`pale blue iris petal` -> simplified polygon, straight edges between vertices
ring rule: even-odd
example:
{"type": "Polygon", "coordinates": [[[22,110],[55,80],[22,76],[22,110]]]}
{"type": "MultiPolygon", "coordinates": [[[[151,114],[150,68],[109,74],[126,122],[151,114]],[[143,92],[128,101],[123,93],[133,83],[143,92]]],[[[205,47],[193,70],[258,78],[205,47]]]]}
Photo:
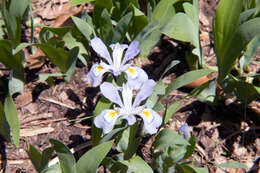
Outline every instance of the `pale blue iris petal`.
{"type": "Polygon", "coordinates": [[[136,96],[136,97],[133,104],[134,107],[138,106],[141,102],[151,95],[156,84],[154,80],[150,79],[151,80],[148,80],[144,83],[146,84],[143,84],[140,90],[136,96]]]}
{"type": "Polygon", "coordinates": [[[96,64],[92,65],[92,66],[90,70],[87,74],[86,77],[89,83],[91,83],[93,87],[97,87],[101,82],[103,77],[103,75],[106,71],[106,69],[103,70],[100,74],[96,75],[94,72],[94,71],[99,64],[96,64]]]}
{"type": "Polygon", "coordinates": [[[124,64],[128,61],[134,58],[140,51],[140,45],[138,41],[134,40],[135,41],[132,41],[127,50],[125,54],[124,58],[122,62],[122,64],[124,64]]]}
{"type": "Polygon", "coordinates": [[[182,125],[178,130],[183,134],[185,139],[187,139],[189,136],[190,130],[189,132],[189,127],[187,123],[186,123],[182,125]]]}
{"type": "Polygon", "coordinates": [[[111,121],[111,122],[106,121],[105,116],[107,113],[112,111],[114,110],[109,110],[110,109],[106,110],[103,110],[100,114],[95,117],[94,122],[95,126],[98,128],[102,128],[104,134],[106,134],[110,132],[113,128],[115,124],[116,120],[119,116],[115,116],[111,121]]]}
{"type": "Polygon", "coordinates": [[[118,104],[121,108],[123,105],[123,104],[121,99],[118,93],[118,89],[114,86],[112,85],[114,84],[107,82],[105,82],[100,85],[100,89],[103,95],[112,102],[118,104]]]}
{"type": "Polygon", "coordinates": [[[155,134],[160,126],[161,126],[162,122],[162,119],[159,114],[154,111],[151,109],[146,109],[150,111],[152,118],[153,119],[149,119],[145,116],[141,114],[139,114],[142,118],[144,122],[144,129],[150,134],[155,134]]]}
{"type": "Polygon", "coordinates": [[[131,125],[135,124],[136,120],[135,116],[131,115],[125,115],[121,117],[123,118],[122,119],[128,120],[127,121],[130,126],[131,125]]]}
{"type": "Polygon", "coordinates": [[[148,80],[148,76],[144,70],[138,67],[134,67],[137,71],[138,74],[137,77],[133,78],[130,74],[129,76],[129,73],[126,73],[128,77],[127,79],[127,83],[132,89],[136,90],[140,89],[140,88],[144,82],[148,80]]]}
{"type": "Polygon", "coordinates": [[[96,37],[92,39],[90,43],[91,43],[91,47],[93,48],[95,52],[99,54],[99,55],[107,60],[109,64],[112,64],[112,60],[109,53],[107,48],[106,46],[100,38],[96,37]]]}

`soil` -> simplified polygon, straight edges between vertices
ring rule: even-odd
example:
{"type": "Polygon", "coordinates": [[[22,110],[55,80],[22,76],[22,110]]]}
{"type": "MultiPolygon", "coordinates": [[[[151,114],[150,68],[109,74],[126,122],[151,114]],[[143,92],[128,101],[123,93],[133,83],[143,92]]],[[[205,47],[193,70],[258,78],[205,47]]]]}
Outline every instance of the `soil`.
{"type": "MultiPolygon", "coordinates": [[[[27,151],[30,144],[34,146],[41,151],[50,146],[49,139],[53,138],[61,141],[71,148],[77,147],[83,144],[88,144],[91,139],[91,123],[90,119],[79,121],[82,118],[91,116],[96,103],[99,97],[99,89],[90,87],[85,76],[89,69],[78,61],[75,75],[71,81],[67,83],[61,78],[56,78],[54,82],[55,86],[50,86],[47,82],[39,82],[38,75],[42,73],[53,73],[59,70],[46,60],[44,60],[39,67],[27,68],[26,73],[27,83],[23,94],[15,97],[15,102],[19,115],[21,130],[21,137],[19,147],[17,147],[0,139],[0,150],[1,162],[0,172],[13,173],[32,173],[36,172],[31,162],[28,157],[27,151]]],[[[167,127],[176,130],[183,124],[187,122],[190,128],[191,134],[195,135],[197,140],[196,149],[193,158],[197,166],[209,168],[210,172],[215,172],[219,173],[224,172],[257,172],[257,166],[259,165],[260,143],[259,137],[260,133],[260,105],[259,100],[254,101],[246,107],[236,102],[228,100],[220,104],[217,108],[198,101],[194,98],[186,98],[181,107],[173,116],[167,127]],[[248,169],[222,169],[214,167],[214,165],[229,161],[237,161],[245,164],[248,169]]],[[[176,59],[182,62],[168,72],[163,79],[164,83],[167,85],[173,81],[176,77],[188,71],[188,68],[185,62],[185,51],[189,49],[189,45],[181,43],[163,36],[162,41],[159,45],[154,48],[148,59],[143,59],[134,63],[142,66],[152,79],[158,80],[164,69],[171,61],[176,59]]],[[[89,4],[71,9],[67,9],[67,13],[62,10],[57,9],[66,7],[68,0],[51,1],[47,0],[42,1],[32,0],[33,13],[36,23],[57,26],[72,24],[69,19],[71,14],[76,15],[82,11],[92,12],[93,6],[89,4]]],[[[218,0],[199,0],[200,11],[201,37],[203,53],[206,61],[209,65],[216,65],[216,59],[213,48],[212,33],[212,22],[214,18],[218,0]]],[[[150,149],[154,136],[143,140],[138,152],[147,163],[151,163],[151,153],[150,149]]],[[[163,102],[168,102],[171,104],[185,97],[192,90],[189,88],[182,88],[171,93],[163,102]]],[[[254,72],[259,70],[259,66],[253,64],[252,69],[254,72]]],[[[25,33],[27,40],[29,39],[30,32],[28,28],[25,33]]],[[[35,34],[39,34],[40,28],[35,28],[35,34]]],[[[104,168],[100,168],[99,172],[104,172],[104,168]]],[[[84,152],[80,150],[77,154],[81,154],[84,152]]],[[[256,60],[259,60],[259,56],[256,56],[256,60]]],[[[2,74],[6,76],[4,72],[2,74]]]]}

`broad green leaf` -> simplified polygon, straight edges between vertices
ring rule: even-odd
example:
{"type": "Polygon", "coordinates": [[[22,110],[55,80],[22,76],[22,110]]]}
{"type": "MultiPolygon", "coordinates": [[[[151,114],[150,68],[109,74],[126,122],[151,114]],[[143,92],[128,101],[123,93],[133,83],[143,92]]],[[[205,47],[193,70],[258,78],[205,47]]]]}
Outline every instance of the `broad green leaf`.
{"type": "Polygon", "coordinates": [[[39,172],[42,170],[41,160],[42,156],[40,152],[32,145],[29,145],[29,149],[28,153],[29,157],[33,164],[36,170],[39,172]]]}
{"type": "Polygon", "coordinates": [[[226,68],[231,69],[233,62],[231,63],[227,63],[224,61],[230,61],[230,57],[226,57],[225,54],[230,51],[229,46],[233,37],[233,36],[237,29],[239,23],[239,19],[242,8],[242,1],[234,0],[221,0],[218,6],[215,19],[213,28],[214,40],[214,48],[217,55],[217,59],[219,68],[219,81],[220,81],[224,78],[224,74],[226,74],[226,70],[223,69],[226,68]]]}
{"type": "Polygon", "coordinates": [[[78,56],[75,57],[78,57],[83,64],[87,66],[87,62],[83,55],[87,55],[89,54],[88,52],[82,43],[78,41],[72,36],[70,32],[69,32],[65,34],[63,38],[64,42],[65,40],[65,45],[70,49],[75,48],[73,47],[77,47],[79,48],[79,52],[78,56]]]}
{"type": "Polygon", "coordinates": [[[93,20],[94,24],[97,28],[102,27],[103,24],[104,26],[103,20],[99,20],[101,19],[101,15],[106,8],[107,13],[108,12],[109,12],[113,5],[112,0],[96,0],[94,6],[95,6],[93,14],[93,20]]]}
{"type": "Polygon", "coordinates": [[[208,168],[199,168],[192,165],[186,165],[191,168],[196,172],[194,173],[208,173],[208,168]]]}
{"type": "Polygon", "coordinates": [[[217,164],[216,167],[229,168],[247,168],[244,164],[234,161],[229,162],[220,164],[217,164]]]}
{"type": "Polygon", "coordinates": [[[41,171],[41,173],[65,173],[63,172],[62,171],[59,164],[56,164],[52,166],[44,169],[44,170],[41,171]]]}
{"type": "Polygon", "coordinates": [[[4,109],[1,100],[0,102],[0,134],[3,138],[9,142],[11,142],[10,129],[9,125],[5,117],[4,109]]]}
{"type": "Polygon", "coordinates": [[[25,48],[32,45],[32,43],[27,43],[26,42],[19,44],[13,51],[14,56],[16,54],[25,48]]]}
{"type": "Polygon", "coordinates": [[[197,88],[194,89],[189,95],[190,95],[197,98],[198,99],[202,102],[206,102],[213,103],[216,97],[216,80],[215,78],[213,79],[208,81],[204,83],[197,88]]]}
{"type": "MultiPolygon", "coordinates": [[[[112,104],[109,100],[102,96],[100,100],[98,102],[95,108],[93,115],[96,116],[101,113],[104,109],[108,109],[110,108],[112,104]]],[[[102,132],[102,130],[98,128],[94,125],[94,122],[92,125],[92,142],[93,146],[94,146],[98,145],[101,138],[102,132]]]]}
{"type": "Polygon", "coordinates": [[[113,31],[112,29],[109,35],[110,38],[108,38],[109,40],[108,42],[112,43],[121,42],[125,39],[126,35],[127,32],[132,18],[133,14],[134,13],[130,12],[128,13],[120,19],[116,26],[115,27],[113,31]]]}
{"type": "Polygon", "coordinates": [[[175,9],[174,11],[173,4],[174,4],[180,0],[163,0],[159,2],[156,6],[152,14],[152,21],[159,20],[164,20],[165,17],[168,17],[168,19],[174,15],[175,13],[175,9]],[[168,15],[170,14],[167,12],[172,12],[172,15],[168,15]]]}
{"type": "Polygon", "coordinates": [[[45,149],[44,149],[42,153],[41,164],[41,165],[43,169],[47,167],[50,159],[51,159],[53,151],[54,151],[54,147],[49,147],[45,149]]]}
{"type": "Polygon", "coordinates": [[[250,9],[245,11],[240,14],[239,22],[239,26],[240,25],[249,20],[255,12],[256,11],[255,7],[254,9],[250,9]]]}
{"type": "Polygon", "coordinates": [[[11,43],[7,40],[0,40],[0,62],[1,62],[8,68],[13,69],[18,72],[23,73],[23,67],[22,63],[23,57],[19,54],[18,56],[18,54],[14,56],[12,53],[12,47],[11,43]]]}
{"type": "Polygon", "coordinates": [[[91,40],[90,36],[91,36],[93,32],[93,28],[85,21],[84,20],[74,16],[72,16],[72,19],[74,23],[78,29],[85,37],[89,42],[91,40]]]}
{"type": "Polygon", "coordinates": [[[148,19],[145,14],[141,11],[134,5],[132,3],[131,7],[133,12],[134,12],[133,21],[133,26],[129,28],[129,31],[128,31],[132,39],[134,39],[137,35],[138,34],[141,32],[148,23],[148,19]]]}
{"type": "Polygon", "coordinates": [[[177,13],[176,15],[172,17],[170,21],[161,29],[161,32],[166,35],[177,40],[183,41],[185,42],[189,42],[196,47],[198,47],[197,42],[197,38],[198,34],[197,29],[193,22],[186,14],[182,13],[177,13]]]}
{"type": "Polygon", "coordinates": [[[178,101],[169,106],[166,111],[164,119],[164,124],[168,123],[171,118],[172,118],[173,114],[175,114],[183,102],[184,100],[182,99],[178,101]]]}
{"type": "Polygon", "coordinates": [[[83,155],[79,160],[76,165],[77,169],[77,173],[91,173],[96,172],[97,169],[100,164],[110,150],[114,142],[113,139],[112,141],[106,142],[98,145],[93,148],[83,155]]]}
{"type": "Polygon", "coordinates": [[[157,97],[158,95],[162,95],[165,94],[165,88],[164,84],[162,80],[159,80],[155,86],[153,92],[148,98],[146,102],[146,106],[149,108],[153,108],[155,106],[158,99],[157,97]]]}
{"type": "Polygon", "coordinates": [[[253,60],[254,56],[260,45],[260,34],[256,36],[256,38],[255,36],[253,40],[251,40],[247,46],[247,48],[245,52],[243,58],[242,56],[243,62],[244,63],[240,65],[242,65],[241,68],[243,70],[247,67],[248,67],[252,60],[253,60]]]}
{"type": "Polygon", "coordinates": [[[62,48],[55,48],[50,46],[46,44],[36,44],[36,46],[40,47],[42,51],[46,54],[53,64],[55,64],[60,70],[63,73],[67,72],[71,65],[74,61],[69,57],[69,52],[65,50],[62,48]]]}
{"type": "Polygon", "coordinates": [[[127,160],[131,158],[136,152],[138,145],[140,141],[140,139],[136,139],[136,135],[138,128],[138,123],[133,124],[135,125],[130,126],[126,129],[123,132],[120,136],[119,142],[117,144],[117,150],[124,153],[124,160],[127,160]]]}
{"type": "Polygon", "coordinates": [[[57,77],[64,76],[64,74],[62,73],[56,72],[58,73],[45,73],[39,74],[39,81],[42,82],[46,81],[48,78],[53,77],[57,77]]]}
{"type": "Polygon", "coordinates": [[[224,79],[224,78],[230,71],[231,70],[234,63],[237,58],[241,53],[241,52],[252,39],[256,36],[260,35],[260,29],[259,31],[260,25],[260,18],[254,18],[240,25],[236,32],[234,34],[231,41],[227,48],[227,50],[224,55],[222,60],[221,60],[223,63],[219,65],[219,73],[218,80],[220,81],[224,79]]]}
{"type": "Polygon", "coordinates": [[[5,117],[9,125],[12,138],[13,142],[16,146],[17,148],[19,145],[20,127],[18,115],[15,105],[13,101],[12,96],[8,95],[5,99],[4,106],[5,117]]]}
{"type": "Polygon", "coordinates": [[[196,70],[188,72],[178,77],[170,84],[169,85],[166,89],[166,94],[164,95],[167,95],[174,90],[175,90],[188,84],[195,80],[196,80],[204,76],[208,75],[213,72],[214,72],[213,70],[209,69],[202,69],[200,70],[196,70]]]}
{"type": "Polygon", "coordinates": [[[17,72],[13,70],[11,70],[10,74],[10,78],[8,84],[8,88],[10,95],[12,95],[16,93],[22,93],[24,88],[24,83],[21,79],[21,78],[24,79],[24,74],[17,72]]]}
{"type": "Polygon", "coordinates": [[[127,166],[128,166],[128,172],[141,173],[153,173],[153,170],[152,169],[141,157],[137,156],[133,158],[128,161],[119,161],[123,164],[127,166]]]}
{"type": "Polygon", "coordinates": [[[180,135],[176,132],[172,130],[168,129],[164,129],[159,132],[159,133],[156,137],[154,144],[155,149],[163,149],[169,147],[170,147],[177,144],[182,145],[190,145],[184,138],[182,135],[180,135]]]}
{"type": "Polygon", "coordinates": [[[28,7],[30,2],[30,0],[12,0],[10,4],[9,11],[11,15],[16,17],[17,19],[17,17],[22,18],[25,11],[28,7]]]}
{"type": "Polygon", "coordinates": [[[62,173],[76,173],[76,163],[75,159],[73,155],[67,146],[63,144],[63,143],[59,141],[54,139],[50,139],[50,143],[52,144],[54,149],[58,156],[61,170],[62,170],[62,173]]]}
{"type": "Polygon", "coordinates": [[[74,6],[83,4],[84,3],[95,1],[96,0],[73,0],[70,2],[70,6],[74,6]]]}

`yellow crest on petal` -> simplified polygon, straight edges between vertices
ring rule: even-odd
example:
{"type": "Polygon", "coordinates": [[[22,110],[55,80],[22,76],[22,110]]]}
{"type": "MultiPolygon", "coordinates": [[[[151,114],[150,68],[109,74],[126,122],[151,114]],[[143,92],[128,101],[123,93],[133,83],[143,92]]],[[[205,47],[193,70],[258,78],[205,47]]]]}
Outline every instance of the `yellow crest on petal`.
{"type": "Polygon", "coordinates": [[[131,78],[135,78],[138,74],[137,75],[137,70],[135,68],[131,67],[130,66],[127,70],[128,74],[131,74],[129,75],[133,77],[131,78]]]}
{"type": "Polygon", "coordinates": [[[142,114],[148,118],[152,117],[151,116],[151,112],[149,110],[143,109],[145,110],[142,110],[141,114],[142,114]]]}
{"type": "Polygon", "coordinates": [[[108,113],[109,116],[112,120],[114,117],[115,116],[119,113],[116,111],[112,111],[108,113]]]}
{"type": "Polygon", "coordinates": [[[97,76],[105,69],[101,66],[97,66],[94,70],[95,75],[97,76]]]}

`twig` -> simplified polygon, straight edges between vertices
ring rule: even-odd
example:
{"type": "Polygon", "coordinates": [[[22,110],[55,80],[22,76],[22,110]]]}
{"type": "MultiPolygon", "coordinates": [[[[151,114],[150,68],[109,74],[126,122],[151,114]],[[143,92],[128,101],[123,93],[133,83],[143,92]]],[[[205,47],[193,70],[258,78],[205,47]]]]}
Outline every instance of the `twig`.
{"type": "Polygon", "coordinates": [[[20,129],[20,136],[25,137],[35,136],[40,134],[49,133],[54,131],[54,128],[50,127],[41,127],[43,128],[31,129],[20,129]]]}
{"type": "Polygon", "coordinates": [[[58,105],[74,110],[72,109],[77,109],[75,107],[65,104],[53,99],[49,98],[38,97],[40,98],[39,99],[53,103],[58,105]]]}
{"type": "Polygon", "coordinates": [[[46,118],[50,118],[54,115],[51,113],[42,113],[44,114],[40,114],[36,115],[37,114],[27,116],[27,117],[21,120],[21,124],[24,124],[34,121],[46,118]]]}

